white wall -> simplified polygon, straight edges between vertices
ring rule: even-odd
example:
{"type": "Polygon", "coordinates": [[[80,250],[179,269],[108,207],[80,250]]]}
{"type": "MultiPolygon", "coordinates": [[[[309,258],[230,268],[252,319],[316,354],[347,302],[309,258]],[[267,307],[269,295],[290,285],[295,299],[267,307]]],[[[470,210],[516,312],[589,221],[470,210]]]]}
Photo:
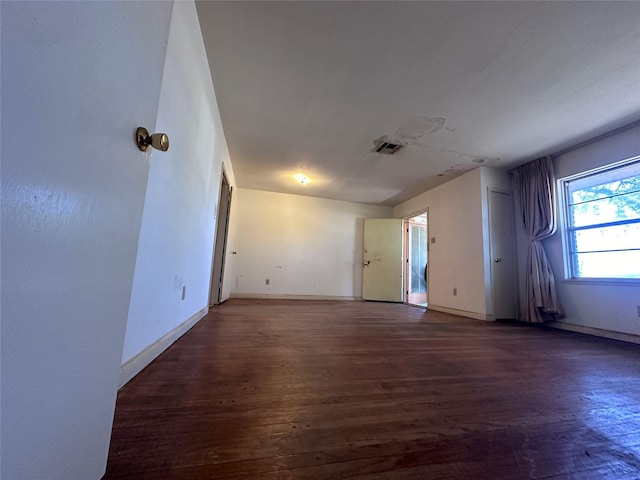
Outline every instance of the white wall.
{"type": "Polygon", "coordinates": [[[8,480],[85,480],[102,478],[107,458],[125,328],[149,165],[132,140],[138,124],[154,130],[172,6],[171,2],[2,2],[2,251],[2,339],[1,380],[2,454],[0,476],[8,480]]]}
{"type": "Polygon", "coordinates": [[[429,243],[429,305],[431,309],[447,311],[482,319],[490,319],[493,311],[490,289],[490,268],[488,255],[485,251],[488,247],[488,187],[509,188],[506,172],[482,167],[468,172],[446,183],[413,198],[395,207],[392,214],[397,218],[404,218],[429,209],[429,221],[428,230],[430,239],[435,237],[436,243],[429,243]],[[452,295],[455,287],[458,295],[452,295]]]}
{"type": "Polygon", "coordinates": [[[122,358],[125,382],[185,331],[175,331],[180,325],[190,326],[207,312],[213,247],[222,168],[223,162],[229,184],[234,185],[233,173],[221,123],[194,1],[181,1],[174,4],[163,76],[156,129],[168,134],[171,148],[166,153],[154,151],[151,163],[124,346],[122,358]],[[161,345],[155,343],[168,334],[173,335],[161,345]],[[186,287],[186,297],[182,300],[182,287],[186,287]],[[134,365],[126,363],[139,355],[134,365]]]}
{"type": "Polygon", "coordinates": [[[360,298],[362,293],[363,218],[378,218],[391,217],[391,208],[293,195],[243,189],[237,189],[235,235],[232,250],[238,251],[233,260],[234,280],[227,276],[227,282],[233,281],[232,296],[272,296],[277,297],[304,296],[360,298]],[[264,284],[266,279],[270,281],[269,285],[264,284]]]}
{"type": "MultiPolygon", "coordinates": [[[[640,320],[637,313],[637,307],[640,303],[640,285],[581,284],[563,281],[564,276],[561,234],[559,232],[545,242],[545,247],[555,275],[558,294],[566,315],[559,323],[567,325],[574,325],[630,334],[640,335],[640,320]]],[[[555,157],[554,162],[555,174],[558,179],[636,156],[640,153],[640,124],[555,157]]],[[[526,261],[526,250],[523,246],[520,250],[520,258],[522,262],[526,261]]]]}

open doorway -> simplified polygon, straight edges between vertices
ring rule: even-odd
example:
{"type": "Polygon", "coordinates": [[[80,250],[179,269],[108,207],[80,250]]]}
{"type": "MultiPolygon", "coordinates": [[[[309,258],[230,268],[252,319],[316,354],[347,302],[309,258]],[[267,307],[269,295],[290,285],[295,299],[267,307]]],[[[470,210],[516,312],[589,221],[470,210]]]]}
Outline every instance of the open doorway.
{"type": "Polygon", "coordinates": [[[427,284],[428,272],[428,216],[426,212],[404,219],[405,269],[404,282],[405,280],[405,288],[404,303],[426,307],[428,307],[428,288],[427,284]]]}

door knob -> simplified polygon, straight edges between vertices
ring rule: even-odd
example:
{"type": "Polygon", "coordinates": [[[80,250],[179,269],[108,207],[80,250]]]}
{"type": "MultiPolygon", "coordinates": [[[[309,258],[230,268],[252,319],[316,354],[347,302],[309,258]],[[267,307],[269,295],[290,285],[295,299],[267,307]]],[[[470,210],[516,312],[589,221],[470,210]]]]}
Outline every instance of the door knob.
{"type": "Polygon", "coordinates": [[[135,136],[137,146],[142,151],[147,151],[150,146],[164,152],[169,150],[169,140],[167,135],[163,133],[157,133],[150,135],[147,129],[143,127],[138,127],[135,136]]]}
{"type": "Polygon", "coordinates": [[[500,263],[502,260],[502,258],[498,257],[496,257],[495,260],[496,263],[500,263]]]}

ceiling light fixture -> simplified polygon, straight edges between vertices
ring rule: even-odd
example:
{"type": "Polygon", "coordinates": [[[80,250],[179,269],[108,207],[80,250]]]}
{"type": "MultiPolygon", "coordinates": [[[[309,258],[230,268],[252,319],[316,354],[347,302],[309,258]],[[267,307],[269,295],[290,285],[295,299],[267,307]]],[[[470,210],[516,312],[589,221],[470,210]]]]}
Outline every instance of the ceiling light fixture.
{"type": "Polygon", "coordinates": [[[303,185],[306,185],[309,181],[309,179],[304,175],[300,174],[296,174],[295,177],[298,182],[303,185]]]}

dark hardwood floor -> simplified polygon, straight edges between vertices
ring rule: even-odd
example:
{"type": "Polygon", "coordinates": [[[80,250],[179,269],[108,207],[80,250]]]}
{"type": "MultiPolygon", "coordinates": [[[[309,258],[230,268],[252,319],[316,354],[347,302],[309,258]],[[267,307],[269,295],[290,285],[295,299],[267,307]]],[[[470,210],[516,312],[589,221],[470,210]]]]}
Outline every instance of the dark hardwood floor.
{"type": "Polygon", "coordinates": [[[214,309],[196,326],[119,392],[106,479],[306,479],[640,479],[640,346],[559,331],[516,324],[489,323],[398,304],[351,302],[232,300],[214,309]]]}

